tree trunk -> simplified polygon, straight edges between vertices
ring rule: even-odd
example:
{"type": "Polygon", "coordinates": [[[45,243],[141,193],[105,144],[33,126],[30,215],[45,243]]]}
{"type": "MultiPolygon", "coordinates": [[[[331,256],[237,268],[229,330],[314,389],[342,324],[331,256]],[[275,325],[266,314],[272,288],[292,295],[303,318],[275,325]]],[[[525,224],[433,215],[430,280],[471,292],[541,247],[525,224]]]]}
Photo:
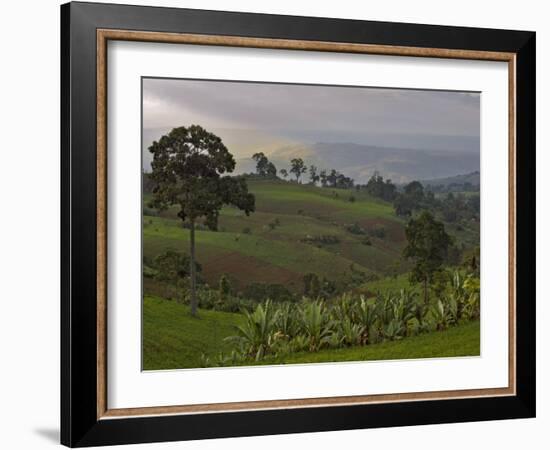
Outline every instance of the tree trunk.
{"type": "Polygon", "coordinates": [[[192,316],[197,316],[197,308],[196,285],[196,275],[195,252],[195,224],[194,220],[191,220],[190,229],[190,274],[191,302],[191,312],[192,316]]]}
{"type": "Polygon", "coordinates": [[[428,304],[428,299],[427,282],[427,278],[424,278],[424,300],[425,304],[428,304]]]}

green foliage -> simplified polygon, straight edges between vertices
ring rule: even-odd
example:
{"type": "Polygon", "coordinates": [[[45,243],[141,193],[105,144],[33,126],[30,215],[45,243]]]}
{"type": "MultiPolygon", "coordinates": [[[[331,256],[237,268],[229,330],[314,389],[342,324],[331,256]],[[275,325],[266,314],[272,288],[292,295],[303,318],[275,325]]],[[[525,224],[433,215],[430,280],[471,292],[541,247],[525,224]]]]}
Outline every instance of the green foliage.
{"type": "Polygon", "coordinates": [[[368,232],[370,236],[376,238],[380,239],[384,239],[386,236],[386,227],[383,225],[375,225],[369,229],[368,232]]]}
{"type": "Polygon", "coordinates": [[[317,167],[313,165],[312,165],[309,167],[309,171],[310,183],[314,185],[319,181],[320,177],[317,173],[317,167]]]}
{"type": "Polygon", "coordinates": [[[376,306],[365,299],[364,296],[360,296],[360,300],[355,309],[355,315],[354,317],[357,323],[361,328],[361,344],[367,344],[375,342],[378,336],[376,328],[379,319],[377,315],[376,306]]]}
{"type": "Polygon", "coordinates": [[[443,223],[436,220],[431,213],[427,211],[423,211],[418,218],[410,220],[406,228],[405,232],[407,239],[407,245],[403,251],[405,257],[413,260],[414,264],[411,274],[411,281],[424,283],[424,293],[425,301],[427,301],[427,284],[435,272],[440,269],[447,256],[447,252],[449,247],[452,243],[451,237],[446,233],[443,223]]]}
{"type": "MultiPolygon", "coordinates": [[[[154,271],[149,271],[153,278],[158,281],[176,289],[176,298],[181,301],[183,300],[184,292],[182,292],[183,282],[190,272],[190,258],[186,255],[173,249],[169,249],[164,252],[156,256],[153,261],[154,271]]],[[[202,269],[201,265],[196,262],[194,262],[196,272],[200,272],[202,269]]],[[[167,297],[171,296],[168,293],[167,297]]]]}
{"type": "Polygon", "coordinates": [[[327,175],[325,171],[325,185],[328,187],[343,189],[352,189],[354,185],[354,180],[335,170],[336,169],[331,169],[327,175]]]}
{"type": "Polygon", "coordinates": [[[302,174],[306,172],[307,169],[302,158],[295,158],[290,161],[291,164],[290,173],[294,174],[296,178],[296,182],[299,182],[299,180],[302,174]]]}
{"type": "Polygon", "coordinates": [[[281,284],[275,283],[256,283],[251,283],[246,286],[243,291],[243,297],[257,301],[262,301],[265,299],[270,299],[277,302],[290,301],[294,299],[293,295],[286,287],[281,284]]]}
{"type": "Polygon", "coordinates": [[[361,244],[367,246],[372,246],[372,242],[370,238],[368,237],[366,237],[361,240],[361,244]]]}
{"type": "Polygon", "coordinates": [[[154,370],[235,365],[327,362],[442,357],[476,355],[480,355],[479,321],[471,321],[441,332],[424,333],[392,342],[387,339],[374,345],[358,345],[347,347],[339,343],[333,346],[329,343],[317,352],[309,352],[309,340],[301,333],[290,339],[282,338],[274,338],[273,351],[258,361],[240,352],[233,342],[227,341],[224,337],[235,334],[235,325],[241,325],[244,319],[244,315],[216,311],[200,310],[200,319],[193,318],[186,310],[184,305],[152,297],[145,297],[143,305],[144,316],[143,345],[143,366],[145,370],[154,370]]]}
{"type": "Polygon", "coordinates": [[[305,302],[299,311],[302,323],[302,331],[307,338],[309,343],[309,351],[316,351],[328,343],[333,324],[331,320],[325,305],[323,301],[317,301],[313,302],[305,302]]]}
{"type": "Polygon", "coordinates": [[[278,311],[274,309],[273,305],[268,299],[265,303],[257,305],[256,309],[251,313],[247,311],[243,311],[244,316],[244,324],[236,326],[237,335],[226,338],[228,341],[236,343],[238,349],[248,357],[252,357],[257,361],[261,359],[272,350],[278,317],[278,311]]]}
{"type": "Polygon", "coordinates": [[[318,235],[314,236],[310,235],[308,235],[300,241],[312,244],[325,244],[332,245],[340,243],[340,239],[338,236],[334,235],[318,235]]]}
{"type": "Polygon", "coordinates": [[[329,301],[304,298],[301,304],[292,303],[274,304],[269,300],[257,306],[253,313],[246,313],[246,327],[241,329],[238,336],[228,339],[237,344],[237,350],[245,353],[245,357],[260,361],[273,355],[289,355],[296,351],[318,352],[324,348],[335,348],[375,344],[386,341],[394,341],[435,330],[442,331],[466,321],[475,320],[479,317],[459,305],[472,304],[475,312],[475,302],[479,297],[479,286],[474,277],[454,274],[454,281],[449,279],[449,294],[428,304],[420,300],[418,294],[414,291],[403,289],[396,293],[379,294],[374,300],[369,300],[361,295],[344,294],[329,301]]]}
{"type": "Polygon", "coordinates": [[[352,346],[361,344],[362,333],[362,329],[360,325],[352,322],[350,318],[347,317],[339,323],[338,321],[336,333],[340,337],[340,341],[343,346],[352,346]]]}
{"type": "Polygon", "coordinates": [[[413,181],[405,186],[403,193],[397,194],[394,198],[394,207],[395,211],[398,216],[411,216],[414,211],[419,209],[423,206],[424,196],[424,190],[422,184],[417,181],[413,181]]]}
{"type": "Polygon", "coordinates": [[[272,162],[271,163],[263,152],[258,153],[254,153],[252,157],[256,162],[256,172],[260,177],[276,178],[277,171],[275,166],[272,162]]]}
{"type": "Polygon", "coordinates": [[[189,220],[190,226],[191,290],[191,314],[196,315],[197,304],[196,293],[196,277],[194,269],[195,249],[195,222],[202,217],[206,226],[211,229],[217,229],[219,212],[224,205],[232,205],[244,211],[247,215],[255,210],[255,197],[248,192],[246,180],[241,177],[220,176],[225,173],[231,173],[235,167],[235,160],[218,136],[208,132],[197,124],[189,127],[178,127],[151,144],[149,151],[154,155],[151,163],[152,173],[148,176],[153,186],[151,205],[159,210],[165,210],[174,205],[179,208],[177,215],[183,221],[189,220]]]}
{"type": "Polygon", "coordinates": [[[306,297],[312,298],[316,298],[320,296],[321,292],[321,284],[318,276],[314,273],[308,273],[303,276],[304,288],[304,292],[303,292],[306,297]]]}
{"type": "Polygon", "coordinates": [[[353,234],[356,235],[364,235],[368,232],[365,229],[358,224],[356,223],[352,223],[354,224],[348,224],[344,225],[344,227],[348,232],[353,234]]]}
{"type": "Polygon", "coordinates": [[[386,201],[391,202],[395,199],[397,190],[396,186],[392,183],[390,179],[386,179],[385,182],[383,178],[376,170],[371,177],[366,185],[360,187],[360,189],[364,189],[368,193],[374,197],[382,199],[386,201]]]}
{"type": "Polygon", "coordinates": [[[248,193],[246,182],[242,177],[222,177],[221,174],[233,172],[235,165],[235,160],[220,138],[197,125],[175,128],[169,133],[161,137],[159,141],[154,141],[149,150],[153,155],[151,179],[153,186],[152,206],[158,209],[165,209],[172,205],[177,205],[179,209],[178,215],[180,219],[192,221],[204,216],[208,225],[215,229],[219,212],[223,204],[231,204],[248,213],[254,211],[254,196],[248,193]]]}
{"type": "Polygon", "coordinates": [[[290,303],[283,303],[279,309],[277,324],[277,332],[288,340],[292,339],[299,335],[299,333],[301,326],[298,315],[295,312],[295,307],[290,303]]]}
{"type": "Polygon", "coordinates": [[[231,284],[229,280],[225,274],[224,274],[220,277],[219,284],[219,298],[220,302],[225,303],[228,299],[231,294],[232,290],[231,288],[231,284]]]}

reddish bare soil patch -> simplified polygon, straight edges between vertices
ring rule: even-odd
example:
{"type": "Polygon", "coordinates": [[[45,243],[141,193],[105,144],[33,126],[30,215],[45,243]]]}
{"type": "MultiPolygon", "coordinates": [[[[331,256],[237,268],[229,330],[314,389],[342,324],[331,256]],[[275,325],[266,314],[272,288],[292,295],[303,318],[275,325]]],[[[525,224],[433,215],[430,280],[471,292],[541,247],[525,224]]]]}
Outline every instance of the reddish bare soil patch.
{"type": "Polygon", "coordinates": [[[214,285],[218,282],[222,274],[227,274],[231,279],[237,283],[237,288],[242,289],[248,284],[255,282],[260,283],[274,283],[281,284],[290,289],[295,290],[301,286],[302,280],[302,274],[274,265],[251,256],[247,256],[236,252],[232,252],[208,261],[208,265],[205,269],[202,274],[209,284],[214,285]]]}
{"type": "Polygon", "coordinates": [[[389,220],[382,218],[364,218],[357,221],[358,225],[368,230],[369,230],[377,226],[383,226],[385,229],[386,235],[384,239],[394,242],[401,242],[406,240],[405,229],[403,225],[395,221],[389,220]]]}

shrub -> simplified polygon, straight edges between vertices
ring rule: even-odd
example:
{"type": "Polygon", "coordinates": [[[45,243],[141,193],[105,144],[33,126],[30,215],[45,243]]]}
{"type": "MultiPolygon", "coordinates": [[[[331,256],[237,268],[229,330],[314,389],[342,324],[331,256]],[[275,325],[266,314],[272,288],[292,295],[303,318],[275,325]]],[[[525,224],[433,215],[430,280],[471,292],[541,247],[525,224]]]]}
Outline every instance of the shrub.
{"type": "Polygon", "coordinates": [[[229,280],[225,274],[222,274],[219,281],[219,300],[222,304],[223,303],[227,300],[231,293],[231,285],[229,280]]]}
{"type": "Polygon", "coordinates": [[[274,283],[269,284],[265,283],[251,283],[244,288],[243,293],[243,297],[258,301],[262,301],[265,299],[270,299],[276,302],[293,301],[295,296],[284,286],[280,284],[274,283]]]}
{"type": "Polygon", "coordinates": [[[358,224],[356,223],[352,223],[354,224],[344,225],[344,228],[349,232],[356,235],[364,235],[366,234],[366,230],[358,224]]]}
{"type": "Polygon", "coordinates": [[[370,236],[375,238],[384,239],[386,236],[386,228],[382,225],[376,225],[369,229],[369,234],[370,236]]]}
{"type": "Polygon", "coordinates": [[[371,246],[372,244],[371,239],[369,237],[365,237],[361,242],[362,245],[371,246]]]}
{"type": "Polygon", "coordinates": [[[266,354],[270,353],[276,329],[276,324],[278,317],[278,312],[273,306],[272,301],[268,300],[265,303],[257,305],[256,309],[251,313],[247,311],[243,311],[245,317],[244,324],[236,326],[237,335],[226,338],[226,340],[236,343],[243,353],[249,357],[253,357],[257,361],[262,359],[266,354]]]}
{"type": "MultiPolygon", "coordinates": [[[[245,317],[244,323],[236,328],[237,334],[226,339],[236,345],[231,353],[219,356],[204,362],[213,365],[239,364],[252,360],[258,361],[266,357],[279,358],[291,353],[304,351],[315,352],[321,349],[373,344],[383,340],[399,340],[407,336],[434,330],[444,330],[462,320],[479,318],[479,279],[471,275],[465,276],[457,272],[449,279],[448,294],[433,303],[422,302],[417,292],[403,289],[398,292],[388,292],[383,295],[379,294],[374,300],[367,300],[364,296],[347,293],[328,301],[322,300],[313,301],[304,296],[301,303],[275,303],[270,300],[255,305],[252,299],[246,300],[230,296],[225,303],[214,307],[235,311],[238,306],[245,317]]],[[[205,287],[201,292],[201,301],[206,303],[208,298],[205,287]]]]}
{"type": "Polygon", "coordinates": [[[361,340],[362,330],[360,325],[353,323],[349,317],[348,317],[338,323],[338,330],[340,334],[341,338],[341,343],[345,346],[351,346],[360,344],[361,340]]]}
{"type": "Polygon", "coordinates": [[[301,326],[303,332],[307,338],[309,343],[309,351],[316,351],[328,343],[328,342],[333,324],[326,309],[324,302],[320,301],[305,303],[300,310],[301,326]]]}
{"type": "Polygon", "coordinates": [[[340,243],[340,240],[338,236],[334,235],[316,235],[318,236],[307,235],[305,238],[301,239],[301,242],[312,244],[324,244],[331,245],[340,243]]]}
{"type": "Polygon", "coordinates": [[[294,306],[290,303],[284,303],[279,307],[278,317],[276,325],[277,326],[277,330],[281,335],[287,339],[293,338],[297,336],[300,330],[300,323],[297,316],[294,306]]]}
{"type": "Polygon", "coordinates": [[[360,301],[357,305],[354,312],[355,316],[354,317],[356,321],[361,327],[361,343],[366,344],[373,343],[376,339],[377,334],[376,329],[378,318],[376,311],[375,305],[369,304],[363,296],[360,296],[360,301]]]}
{"type": "Polygon", "coordinates": [[[251,234],[251,228],[249,227],[245,227],[244,229],[243,227],[242,233],[245,234],[251,234]]]}

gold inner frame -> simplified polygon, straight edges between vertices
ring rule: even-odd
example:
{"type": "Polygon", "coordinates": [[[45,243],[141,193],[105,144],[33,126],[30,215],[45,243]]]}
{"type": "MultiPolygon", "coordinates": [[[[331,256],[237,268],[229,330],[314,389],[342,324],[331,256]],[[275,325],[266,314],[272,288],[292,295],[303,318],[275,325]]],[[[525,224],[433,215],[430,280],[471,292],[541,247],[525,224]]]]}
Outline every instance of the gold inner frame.
{"type": "Polygon", "coordinates": [[[119,417],[228,412],[248,410],[281,409],[411,401],[455,399],[462,398],[507,396],[516,395],[516,238],[515,234],[516,208],[515,132],[516,128],[516,54],[512,53],[436,48],[428,48],[333,42],[256,38],[232,36],[166,33],[107,29],[97,29],[97,214],[97,419],[111,419],[119,417]],[[389,55],[396,56],[423,57],[499,61],[508,63],[509,83],[509,150],[508,170],[509,182],[509,221],[508,226],[509,270],[509,356],[508,387],[498,388],[349,396],[204,404],[194,405],[155,406],[134,408],[109,409],[107,402],[107,216],[107,45],[108,40],[131,41],[276,49],[389,55]]]}

